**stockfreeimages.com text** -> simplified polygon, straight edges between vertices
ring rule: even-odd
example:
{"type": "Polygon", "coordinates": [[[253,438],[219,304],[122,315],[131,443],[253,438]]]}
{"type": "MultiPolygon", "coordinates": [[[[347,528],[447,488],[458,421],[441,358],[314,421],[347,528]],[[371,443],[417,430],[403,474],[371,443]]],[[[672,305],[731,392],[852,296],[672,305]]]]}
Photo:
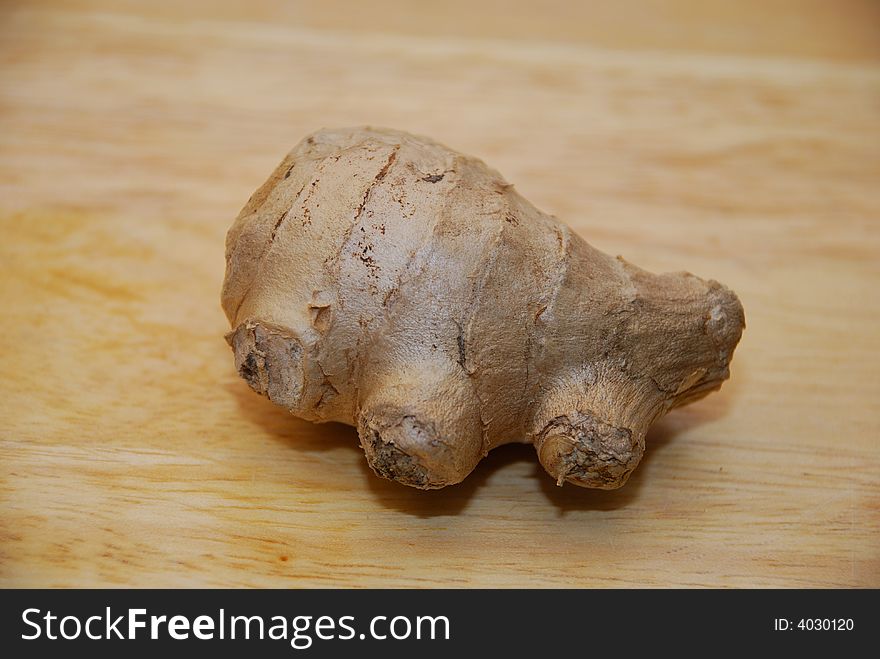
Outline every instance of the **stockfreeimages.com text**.
{"type": "Polygon", "coordinates": [[[250,639],[288,640],[293,649],[307,649],[317,640],[389,639],[450,640],[450,622],[446,616],[373,616],[362,631],[358,632],[354,616],[321,616],[301,615],[293,617],[229,615],[222,608],[214,615],[199,615],[193,618],[183,615],[149,615],[147,609],[131,607],[118,616],[107,606],[104,614],[85,617],[70,615],[60,616],[51,612],[29,607],[22,612],[22,620],[25,626],[21,639],[75,640],[79,638],[133,640],[140,638],[186,640],[192,637],[201,640],[250,639]]]}

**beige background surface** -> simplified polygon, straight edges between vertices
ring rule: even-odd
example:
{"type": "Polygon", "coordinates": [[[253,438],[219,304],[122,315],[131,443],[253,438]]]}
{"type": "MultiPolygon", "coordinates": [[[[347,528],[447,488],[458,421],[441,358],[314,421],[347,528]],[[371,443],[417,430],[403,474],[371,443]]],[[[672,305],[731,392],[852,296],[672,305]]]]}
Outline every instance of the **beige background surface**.
{"type": "Polygon", "coordinates": [[[0,15],[0,586],[436,586],[880,586],[880,303],[878,299],[880,198],[880,6],[876,2],[757,2],[485,3],[449,1],[441,3],[2,3],[0,15]],[[218,300],[226,229],[247,198],[294,143],[317,127],[371,123],[422,132],[489,161],[538,206],[561,217],[595,246],[654,270],[684,269],[725,282],[741,295],[749,324],[722,392],[672,414],[651,430],[645,461],[623,491],[604,492],[554,487],[527,446],[500,448],[461,486],[427,494],[379,480],[369,472],[351,428],[301,423],[252,393],[234,372],[218,300]]]}

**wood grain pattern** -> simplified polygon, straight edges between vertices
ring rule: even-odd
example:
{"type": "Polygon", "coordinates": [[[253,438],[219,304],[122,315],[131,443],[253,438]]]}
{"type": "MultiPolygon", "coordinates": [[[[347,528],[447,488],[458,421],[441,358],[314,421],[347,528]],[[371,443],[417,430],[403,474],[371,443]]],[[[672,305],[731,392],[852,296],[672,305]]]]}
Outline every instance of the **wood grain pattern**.
{"type": "Polygon", "coordinates": [[[523,7],[494,22],[492,6],[448,2],[426,14],[400,13],[387,1],[362,19],[337,7],[278,9],[268,2],[169,5],[118,3],[6,4],[0,14],[0,586],[880,586],[880,301],[877,290],[880,247],[880,76],[873,3],[836,3],[833,21],[818,9],[811,20],[784,3],[737,3],[742,12],[699,10],[684,2],[646,3],[630,15],[542,13],[523,7]],[[352,428],[301,423],[252,393],[233,371],[219,301],[225,231],[248,196],[300,136],[323,125],[385,124],[428,135],[489,161],[538,206],[561,217],[596,247],[657,271],[682,269],[721,280],[738,292],[746,309],[748,327],[722,392],[665,418],[649,435],[647,458],[623,491],[602,492],[556,487],[538,465],[531,447],[511,446],[495,451],[462,486],[424,493],[379,480],[369,472],[352,428]]]}

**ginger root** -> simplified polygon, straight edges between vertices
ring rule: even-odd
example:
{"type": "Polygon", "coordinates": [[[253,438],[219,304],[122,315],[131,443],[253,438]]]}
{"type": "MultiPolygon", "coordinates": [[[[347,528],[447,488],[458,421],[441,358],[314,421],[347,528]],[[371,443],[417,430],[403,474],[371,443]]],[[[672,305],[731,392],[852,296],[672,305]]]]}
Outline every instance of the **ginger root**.
{"type": "Polygon", "coordinates": [[[369,464],[378,475],[418,488],[438,488],[462,481],[492,448],[510,442],[534,443],[543,468],[558,482],[608,489],[621,486],[642,458],[648,426],[665,412],[719,389],[744,326],[743,309],[735,294],[720,284],[684,272],[655,275],[596,250],[560,222],[536,209],[492,168],[430,140],[386,128],[320,130],[298,144],[246,204],[228,234],[222,305],[233,329],[227,336],[239,373],[254,390],[303,419],[355,424],[369,464]]]}

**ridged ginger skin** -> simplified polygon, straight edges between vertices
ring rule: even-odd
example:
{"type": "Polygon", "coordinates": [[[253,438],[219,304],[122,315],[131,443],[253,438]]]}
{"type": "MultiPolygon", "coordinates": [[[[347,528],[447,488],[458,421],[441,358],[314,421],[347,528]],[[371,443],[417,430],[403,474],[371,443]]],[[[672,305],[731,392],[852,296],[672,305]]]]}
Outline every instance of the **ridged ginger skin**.
{"type": "Polygon", "coordinates": [[[642,458],[648,426],[667,411],[719,389],[744,326],[744,312],[736,295],[720,284],[682,272],[655,275],[594,249],[559,221],[535,208],[491,167],[425,138],[389,129],[349,128],[316,132],[299,143],[247,203],[228,233],[222,305],[233,330],[227,335],[238,371],[253,389],[304,420],[341,422],[356,426],[369,464],[378,475],[418,488],[438,488],[462,481],[492,448],[510,442],[534,443],[541,464],[557,482],[610,490],[622,485],[642,458]]]}

